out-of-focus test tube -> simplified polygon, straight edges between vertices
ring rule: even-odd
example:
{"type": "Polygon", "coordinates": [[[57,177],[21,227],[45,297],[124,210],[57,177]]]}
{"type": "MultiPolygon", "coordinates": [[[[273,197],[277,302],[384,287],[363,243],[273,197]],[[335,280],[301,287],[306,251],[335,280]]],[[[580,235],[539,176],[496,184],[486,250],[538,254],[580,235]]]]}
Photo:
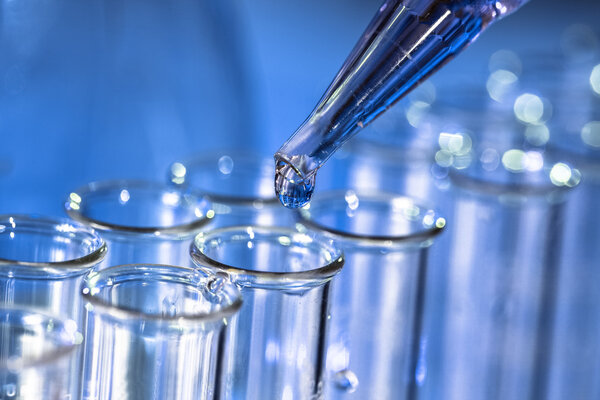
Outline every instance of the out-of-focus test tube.
{"type": "Polygon", "coordinates": [[[344,269],[333,283],[331,326],[327,357],[328,381],[326,397],[333,399],[408,399],[416,397],[418,387],[425,378],[422,362],[422,335],[428,249],[436,235],[442,231],[446,221],[437,212],[407,197],[379,192],[360,193],[349,190],[323,193],[314,197],[309,207],[300,210],[301,221],[308,229],[322,232],[333,238],[344,251],[346,260],[344,269]]]}
{"type": "Polygon", "coordinates": [[[117,265],[136,263],[143,263],[191,266],[189,258],[189,244],[195,235],[208,224],[214,216],[210,203],[203,197],[189,193],[185,193],[163,184],[140,181],[108,181],[91,183],[71,193],[65,204],[66,211],[71,218],[96,229],[107,242],[109,250],[106,258],[100,267],[104,268],[117,265]]]}
{"type": "Polygon", "coordinates": [[[191,190],[201,193],[211,200],[217,217],[210,228],[240,225],[292,226],[294,222],[293,213],[281,207],[274,191],[273,184],[273,177],[275,170],[272,157],[266,157],[240,150],[227,150],[198,156],[182,161],[175,162],[169,167],[168,175],[170,183],[184,190],[191,190]]]}
{"type": "Polygon", "coordinates": [[[47,399],[72,399],[76,398],[71,391],[71,367],[77,357],[78,339],[72,325],[59,318],[27,309],[0,306],[0,399],[34,400],[47,399]]]}
{"type": "MultiPolygon", "coordinates": [[[[48,219],[40,217],[17,215],[2,215],[0,219],[0,302],[2,306],[14,306],[38,309],[61,318],[65,327],[73,332],[77,340],[82,341],[83,312],[82,303],[79,296],[79,287],[84,275],[99,263],[106,254],[106,244],[93,229],[65,219],[48,219]]],[[[77,398],[80,365],[78,366],[79,358],[76,357],[69,371],[68,381],[71,386],[68,394],[73,399],[77,398]]]]}
{"type": "MultiPolygon", "coordinates": [[[[600,398],[600,383],[597,378],[600,367],[600,300],[598,288],[600,284],[600,226],[593,220],[600,212],[600,58],[596,52],[594,59],[572,60],[555,80],[564,83],[556,94],[561,101],[561,117],[552,133],[549,143],[553,151],[561,151],[578,167],[582,175],[581,185],[571,195],[565,211],[564,250],[560,274],[561,289],[557,295],[557,313],[554,346],[555,356],[552,363],[550,400],[558,400],[566,398],[583,399],[600,398]]],[[[594,39],[598,44],[598,35],[594,39]]],[[[593,55],[588,50],[586,55],[593,55]]]]}
{"type": "Polygon", "coordinates": [[[229,318],[241,307],[241,298],[236,286],[221,277],[208,276],[190,268],[161,265],[136,264],[113,267],[90,273],[83,282],[82,293],[85,300],[88,318],[85,346],[83,399],[100,400],[118,399],[161,400],[166,399],[193,400],[216,398],[223,360],[225,339],[229,318]]]}
{"type": "Polygon", "coordinates": [[[342,269],[343,259],[342,252],[332,245],[330,240],[284,228],[249,226],[228,227],[200,234],[195,239],[191,252],[193,260],[201,271],[228,275],[241,289],[245,300],[239,315],[232,321],[230,343],[227,366],[228,376],[224,383],[221,399],[322,399],[325,367],[325,344],[328,319],[329,294],[330,280],[342,269]]]}
{"type": "Polygon", "coordinates": [[[481,399],[543,399],[547,397],[549,368],[552,361],[553,326],[555,317],[564,216],[564,204],[570,188],[577,185],[581,175],[567,163],[552,159],[540,151],[512,148],[504,151],[488,148],[473,156],[473,161],[467,168],[452,170],[451,179],[455,187],[455,206],[446,289],[444,325],[439,333],[443,351],[435,367],[439,369],[430,398],[470,400],[481,399]]]}

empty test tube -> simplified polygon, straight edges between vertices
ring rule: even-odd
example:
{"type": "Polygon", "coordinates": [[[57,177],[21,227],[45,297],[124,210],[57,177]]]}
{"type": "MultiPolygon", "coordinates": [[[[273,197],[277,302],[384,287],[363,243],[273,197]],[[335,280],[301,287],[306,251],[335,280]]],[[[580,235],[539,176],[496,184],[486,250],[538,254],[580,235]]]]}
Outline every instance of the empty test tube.
{"type": "Polygon", "coordinates": [[[553,362],[553,326],[556,315],[556,295],[560,292],[559,269],[564,218],[564,205],[569,188],[577,185],[581,174],[566,163],[554,160],[537,151],[525,151],[515,148],[501,152],[493,148],[486,148],[474,158],[474,162],[467,168],[451,172],[451,179],[456,188],[454,216],[457,222],[452,232],[444,303],[445,311],[443,328],[438,332],[442,337],[439,380],[431,383],[434,388],[431,399],[542,399],[547,398],[549,369],[553,362]]]}
{"type": "Polygon", "coordinates": [[[217,217],[210,228],[240,225],[290,226],[294,224],[293,214],[280,206],[273,188],[274,165],[271,157],[265,157],[245,151],[232,149],[195,156],[183,161],[174,162],[170,167],[168,173],[170,183],[183,190],[193,190],[207,197],[212,203],[217,217]]]}
{"type": "MultiPolygon", "coordinates": [[[[48,219],[40,217],[17,215],[2,215],[0,219],[0,305],[10,307],[20,307],[37,309],[59,317],[66,328],[72,330],[77,340],[82,341],[83,313],[82,303],[79,296],[79,287],[84,275],[101,262],[106,253],[106,244],[93,229],[65,219],[48,219]]],[[[79,358],[75,357],[69,370],[70,375],[66,378],[71,389],[65,394],[73,399],[77,399],[80,366],[78,364],[79,358]]]]}
{"type": "Polygon", "coordinates": [[[86,278],[82,287],[82,293],[86,303],[88,321],[85,345],[84,382],[83,398],[98,400],[120,399],[135,400],[203,400],[216,398],[221,372],[224,341],[229,319],[241,307],[241,296],[235,285],[218,276],[208,276],[190,268],[161,265],[136,264],[113,267],[90,273],[86,278]]]}
{"type": "Polygon", "coordinates": [[[0,399],[34,400],[47,399],[72,399],[76,398],[71,391],[71,367],[77,356],[76,350],[80,342],[72,325],[61,319],[29,309],[0,306],[0,399]]]}
{"type": "Polygon", "coordinates": [[[442,231],[446,221],[437,212],[407,197],[379,192],[359,193],[350,190],[327,192],[315,196],[309,207],[301,210],[301,222],[306,228],[321,232],[333,238],[344,251],[346,260],[344,269],[333,284],[332,295],[331,327],[327,355],[328,376],[326,398],[339,399],[411,399],[416,397],[418,387],[426,377],[422,361],[422,336],[428,249],[436,235],[442,231]]]}
{"type": "Polygon", "coordinates": [[[164,184],[140,181],[107,181],[91,183],[71,193],[65,204],[66,212],[71,218],[96,229],[107,242],[109,250],[105,261],[101,264],[101,268],[117,265],[133,263],[143,263],[191,266],[189,258],[189,244],[197,233],[215,216],[209,201],[202,197],[191,193],[185,193],[164,184]]]}
{"type": "Polygon", "coordinates": [[[328,315],[330,280],[339,272],[343,264],[342,253],[327,240],[316,235],[303,234],[291,229],[253,226],[240,226],[219,229],[200,234],[195,238],[191,253],[194,263],[204,272],[228,275],[242,290],[244,304],[238,316],[232,321],[229,352],[226,364],[227,377],[223,384],[221,399],[312,399],[322,398],[325,360],[324,355],[328,315]]]}

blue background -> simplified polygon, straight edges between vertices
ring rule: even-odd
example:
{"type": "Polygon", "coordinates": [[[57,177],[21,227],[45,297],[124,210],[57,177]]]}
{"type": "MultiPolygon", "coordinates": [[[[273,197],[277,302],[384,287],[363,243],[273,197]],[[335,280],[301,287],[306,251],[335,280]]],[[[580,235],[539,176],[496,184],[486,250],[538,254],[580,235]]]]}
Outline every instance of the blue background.
{"type": "MultiPolygon", "coordinates": [[[[252,148],[271,155],[311,111],[381,2],[372,0],[248,1],[199,2],[133,1],[129,2],[6,0],[1,3],[0,72],[0,208],[2,213],[29,212],[62,215],[62,199],[73,189],[90,181],[111,178],[148,178],[164,180],[168,163],[194,153],[225,147],[252,148]]],[[[507,48],[522,52],[558,49],[563,29],[574,23],[597,24],[600,8],[599,1],[534,0],[516,14],[492,27],[470,48],[433,78],[440,83],[487,75],[487,59],[496,49],[507,48]]]]}

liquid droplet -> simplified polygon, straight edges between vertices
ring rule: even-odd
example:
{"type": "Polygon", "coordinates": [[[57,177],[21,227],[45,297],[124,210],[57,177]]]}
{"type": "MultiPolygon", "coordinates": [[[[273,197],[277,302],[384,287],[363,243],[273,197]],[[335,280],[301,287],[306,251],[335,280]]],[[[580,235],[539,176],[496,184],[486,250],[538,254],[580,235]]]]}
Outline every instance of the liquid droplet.
{"type": "Polygon", "coordinates": [[[307,204],[310,200],[315,187],[315,182],[316,174],[312,174],[310,177],[306,178],[301,177],[292,166],[280,160],[276,168],[275,183],[275,191],[280,201],[285,207],[294,209],[299,208],[307,204]]]}
{"type": "Polygon", "coordinates": [[[358,379],[352,370],[345,369],[340,371],[335,374],[334,378],[334,382],[337,388],[347,393],[353,393],[357,388],[359,383],[358,379]]]}

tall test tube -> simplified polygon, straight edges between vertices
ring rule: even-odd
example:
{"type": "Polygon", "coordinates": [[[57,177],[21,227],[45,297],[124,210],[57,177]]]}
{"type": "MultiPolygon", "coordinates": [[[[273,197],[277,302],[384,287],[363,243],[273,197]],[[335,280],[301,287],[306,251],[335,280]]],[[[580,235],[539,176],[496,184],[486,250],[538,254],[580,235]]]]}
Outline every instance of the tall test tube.
{"type": "Polygon", "coordinates": [[[565,201],[569,188],[578,184],[580,174],[566,163],[554,161],[537,150],[525,151],[515,148],[502,152],[492,148],[485,148],[469,167],[451,172],[451,178],[456,188],[454,216],[457,222],[452,232],[446,290],[444,323],[440,333],[442,339],[439,381],[433,382],[431,398],[460,399],[547,399],[549,369],[553,361],[553,326],[555,318],[565,201]]]}
{"type": "Polygon", "coordinates": [[[207,197],[212,203],[217,216],[211,225],[211,228],[240,225],[292,226],[294,222],[293,214],[287,211],[280,206],[273,188],[273,175],[275,171],[272,159],[240,150],[230,149],[196,156],[182,161],[175,162],[169,167],[168,175],[170,183],[185,191],[191,190],[207,197]]]}
{"type": "Polygon", "coordinates": [[[328,234],[345,251],[346,265],[333,285],[330,340],[328,346],[327,363],[329,375],[326,396],[332,399],[411,399],[416,397],[418,386],[425,379],[421,363],[421,342],[427,269],[428,249],[434,238],[445,227],[445,220],[433,210],[419,204],[410,198],[379,192],[362,193],[349,190],[329,192],[315,196],[309,207],[301,210],[301,221],[307,228],[328,234]]]}
{"type": "Polygon", "coordinates": [[[227,275],[241,288],[244,299],[244,304],[237,318],[232,321],[231,330],[229,359],[227,364],[228,378],[224,383],[221,399],[313,399],[322,398],[325,361],[325,345],[328,317],[330,280],[339,272],[343,264],[342,253],[327,240],[316,235],[303,234],[291,229],[253,226],[239,226],[219,229],[198,235],[191,250],[192,257],[198,268],[204,272],[227,275]]]}
{"type": "Polygon", "coordinates": [[[113,267],[90,273],[85,279],[82,289],[88,315],[88,322],[85,346],[84,399],[103,400],[117,399],[138,400],[160,400],[167,399],[190,400],[206,400],[216,398],[221,372],[224,341],[229,319],[241,307],[241,297],[236,287],[221,277],[205,275],[191,268],[160,265],[137,264],[113,267]]]}
{"type": "MultiPolygon", "coordinates": [[[[84,275],[101,262],[106,253],[107,248],[105,243],[93,229],[65,219],[48,219],[40,217],[17,215],[2,215],[0,219],[0,298],[3,306],[37,309],[60,318],[66,329],[70,330],[79,342],[83,339],[82,332],[84,319],[82,302],[79,296],[79,287],[84,275]]],[[[68,383],[70,387],[66,395],[77,400],[80,374],[80,358],[75,356],[69,369],[68,383]]]]}
{"type": "Polygon", "coordinates": [[[191,266],[189,255],[189,244],[197,233],[215,216],[210,204],[205,198],[189,193],[185,193],[163,184],[140,181],[106,181],[91,183],[71,193],[65,204],[66,213],[73,219],[96,229],[106,241],[109,248],[108,255],[100,267],[104,268],[117,265],[133,263],[144,263],[191,266]]]}
{"type": "Polygon", "coordinates": [[[75,398],[71,392],[70,379],[70,367],[77,356],[78,340],[72,327],[59,318],[25,309],[0,306],[0,398],[27,400],[75,398]]]}

